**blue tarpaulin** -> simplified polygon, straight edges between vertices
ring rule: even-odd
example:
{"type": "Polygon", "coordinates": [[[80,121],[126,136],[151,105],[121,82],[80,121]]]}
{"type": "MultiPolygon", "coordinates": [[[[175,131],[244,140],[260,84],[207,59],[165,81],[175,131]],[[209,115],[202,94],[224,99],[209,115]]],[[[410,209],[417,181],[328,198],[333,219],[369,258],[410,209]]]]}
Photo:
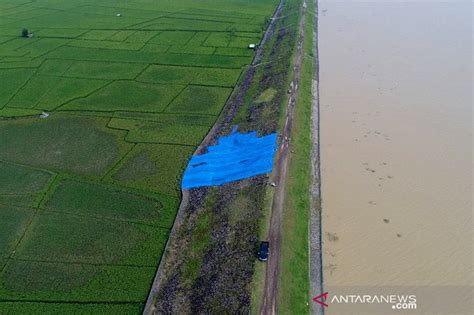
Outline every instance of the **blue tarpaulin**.
{"type": "Polygon", "coordinates": [[[184,173],[182,184],[183,189],[207,186],[217,186],[222,184],[247,178],[272,172],[274,154],[275,154],[277,142],[277,137],[276,133],[271,134],[266,136],[258,137],[256,132],[251,132],[246,134],[242,134],[238,132],[234,132],[227,136],[220,137],[216,145],[208,147],[208,152],[201,155],[194,155],[191,159],[184,173]]]}

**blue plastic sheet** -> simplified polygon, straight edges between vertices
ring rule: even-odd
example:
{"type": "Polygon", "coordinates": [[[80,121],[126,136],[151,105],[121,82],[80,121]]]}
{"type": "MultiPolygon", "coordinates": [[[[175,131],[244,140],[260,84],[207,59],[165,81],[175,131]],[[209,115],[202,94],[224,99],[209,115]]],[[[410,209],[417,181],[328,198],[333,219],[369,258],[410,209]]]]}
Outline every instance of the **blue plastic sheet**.
{"type": "Polygon", "coordinates": [[[257,137],[256,131],[245,134],[234,132],[227,136],[220,137],[216,145],[208,147],[208,152],[201,155],[194,155],[190,161],[184,173],[182,184],[182,188],[185,189],[208,186],[216,186],[235,181],[271,172],[273,167],[273,161],[276,149],[277,141],[277,137],[276,133],[261,137],[257,137]]]}

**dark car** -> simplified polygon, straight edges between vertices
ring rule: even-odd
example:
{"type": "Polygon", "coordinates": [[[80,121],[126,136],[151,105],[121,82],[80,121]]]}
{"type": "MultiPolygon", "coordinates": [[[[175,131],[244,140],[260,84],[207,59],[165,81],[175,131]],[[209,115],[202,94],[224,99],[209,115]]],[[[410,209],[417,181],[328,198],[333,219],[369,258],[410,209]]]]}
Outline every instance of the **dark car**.
{"type": "Polygon", "coordinates": [[[263,262],[264,262],[268,260],[269,250],[269,242],[267,241],[262,241],[260,244],[260,245],[258,253],[258,259],[263,262]]]}

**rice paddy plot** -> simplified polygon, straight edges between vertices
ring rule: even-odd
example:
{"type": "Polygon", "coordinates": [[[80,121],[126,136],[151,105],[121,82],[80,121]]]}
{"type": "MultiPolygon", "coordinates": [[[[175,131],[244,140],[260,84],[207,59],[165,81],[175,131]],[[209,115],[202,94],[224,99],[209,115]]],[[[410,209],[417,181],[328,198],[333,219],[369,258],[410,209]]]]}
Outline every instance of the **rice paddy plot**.
{"type": "Polygon", "coordinates": [[[170,46],[171,45],[177,45],[181,46],[186,44],[195,34],[195,32],[179,31],[164,31],[159,33],[156,37],[149,41],[149,43],[154,44],[170,46]]]}
{"type": "Polygon", "coordinates": [[[242,70],[238,69],[201,68],[195,67],[163,66],[155,65],[151,65],[136,79],[140,81],[167,84],[185,84],[204,85],[229,87],[233,87],[236,83],[242,70]]]}
{"type": "Polygon", "coordinates": [[[45,110],[52,110],[73,99],[86,96],[92,92],[107,84],[110,81],[101,80],[78,78],[56,77],[52,76],[34,75],[15,95],[7,104],[7,107],[34,108],[39,108],[45,110]]]}
{"type": "Polygon", "coordinates": [[[77,38],[88,31],[84,29],[58,28],[43,28],[37,32],[35,32],[35,36],[38,38],[45,38],[49,37],[56,38],[77,38]]]}
{"type": "Polygon", "coordinates": [[[133,81],[115,81],[87,97],[74,100],[61,107],[61,110],[84,110],[113,111],[124,110],[150,112],[162,112],[171,101],[180,93],[184,86],[180,85],[169,86],[141,83],[133,81]]]}
{"type": "Polygon", "coordinates": [[[1,180],[0,191],[0,195],[5,194],[14,194],[18,195],[23,194],[32,194],[40,192],[48,183],[52,177],[51,173],[18,165],[2,162],[0,160],[0,176],[1,180]]]}
{"type": "Polygon", "coordinates": [[[197,146],[203,139],[209,130],[210,127],[190,124],[188,125],[180,123],[176,124],[165,124],[157,122],[149,121],[131,120],[114,118],[108,124],[109,128],[128,130],[125,140],[129,142],[140,143],[159,143],[185,145],[193,145],[197,146]]]}
{"type": "Polygon", "coordinates": [[[119,189],[98,184],[81,182],[74,180],[64,180],[59,182],[42,208],[48,211],[60,212],[102,218],[117,219],[125,221],[155,224],[162,226],[169,226],[169,222],[160,222],[162,206],[158,200],[119,189]]]}
{"type": "Polygon", "coordinates": [[[175,66],[155,65],[151,65],[136,79],[139,81],[152,83],[169,84],[182,84],[186,85],[190,83],[193,78],[197,75],[196,70],[200,71],[198,70],[201,68],[183,67],[175,66]]]}
{"type": "MultiPolygon", "coordinates": [[[[217,47],[214,54],[219,55],[238,56],[244,56],[249,57],[253,55],[253,52],[246,47],[244,48],[224,47],[217,47]]],[[[249,43],[251,43],[250,40],[249,43]]]]}
{"type": "Polygon", "coordinates": [[[69,39],[49,38],[42,38],[29,45],[24,46],[15,50],[15,52],[26,57],[31,58],[35,58],[43,55],[61,46],[65,45],[71,41],[69,39]]]}
{"type": "Polygon", "coordinates": [[[79,37],[79,39],[88,40],[94,40],[98,41],[105,40],[111,37],[117,33],[119,31],[115,30],[90,30],[85,33],[79,37]]]}
{"type": "Polygon", "coordinates": [[[122,162],[110,176],[111,180],[123,185],[139,189],[149,190],[153,190],[176,197],[180,195],[180,186],[182,174],[190,157],[194,151],[194,147],[160,144],[138,144],[131,152],[126,160],[122,162]]]}
{"type": "Polygon", "coordinates": [[[259,38],[251,37],[232,37],[229,43],[228,47],[241,48],[246,48],[248,49],[249,44],[258,44],[259,42],[259,38]]]}
{"type": "Polygon", "coordinates": [[[171,47],[167,46],[153,44],[147,43],[141,50],[141,52],[148,53],[152,52],[155,53],[163,53],[167,52],[170,48],[171,47]]]}
{"type": "Polygon", "coordinates": [[[151,23],[143,25],[144,28],[149,29],[164,31],[174,30],[185,31],[224,31],[234,24],[233,23],[214,21],[207,21],[187,19],[182,19],[166,17],[158,19],[151,23]]]}
{"type": "Polygon", "coordinates": [[[153,266],[159,258],[164,244],[167,238],[168,230],[146,225],[127,222],[117,220],[46,211],[42,211],[36,215],[13,255],[14,259],[46,261],[51,262],[86,263],[103,264],[134,265],[153,266]]]}
{"type": "Polygon", "coordinates": [[[207,38],[211,33],[209,32],[195,32],[194,36],[186,43],[187,48],[186,49],[188,49],[188,47],[194,46],[198,47],[202,46],[205,41],[207,38]]]}
{"type": "Polygon", "coordinates": [[[34,17],[43,16],[53,13],[55,13],[55,11],[51,9],[43,8],[38,8],[35,10],[36,9],[31,7],[29,8],[18,8],[11,10],[5,14],[8,19],[10,17],[16,20],[20,19],[21,20],[29,19],[34,17]]]}
{"type": "Polygon", "coordinates": [[[119,142],[124,133],[104,128],[106,123],[103,119],[93,118],[51,117],[45,120],[30,118],[0,121],[0,159],[40,168],[86,175],[97,175],[103,173],[116,162],[121,155],[131,145],[119,142]]]}
{"type": "Polygon", "coordinates": [[[141,120],[158,122],[162,124],[181,124],[194,125],[205,126],[209,127],[213,125],[216,118],[208,115],[179,114],[150,113],[132,112],[114,112],[114,118],[121,118],[137,120],[141,120]]]}
{"type": "Polygon", "coordinates": [[[41,198],[42,197],[34,194],[17,194],[19,195],[11,194],[6,194],[4,195],[0,195],[0,204],[24,208],[30,208],[35,207],[41,198]]]}
{"type": "Polygon", "coordinates": [[[183,46],[174,45],[176,46],[172,46],[166,51],[169,53],[180,53],[208,55],[213,55],[216,49],[215,47],[192,46],[187,46],[185,51],[182,47],[183,46]]]}
{"type": "Polygon", "coordinates": [[[40,110],[17,108],[8,108],[4,107],[6,108],[0,109],[0,121],[1,119],[12,118],[27,117],[34,116],[38,116],[42,113],[40,110]]]}
{"type": "MultiPolygon", "coordinates": [[[[33,11],[27,25],[32,29],[39,29],[47,27],[50,28],[70,28],[81,29],[85,26],[89,29],[123,29],[146,20],[143,18],[127,17],[122,19],[118,18],[114,15],[107,16],[96,14],[86,14],[79,12],[76,10],[69,10],[65,11],[58,11],[48,12],[49,14],[38,16],[37,12],[33,11]]],[[[7,27],[18,24],[14,22],[6,25],[7,27]]],[[[21,19],[15,15],[15,19],[19,20],[21,19]]]]}
{"type": "Polygon", "coordinates": [[[103,6],[105,5],[98,6],[93,3],[90,5],[80,6],[75,9],[76,12],[82,12],[82,13],[106,16],[116,16],[117,13],[121,13],[121,17],[127,18],[131,17],[141,19],[153,19],[158,18],[164,15],[168,14],[170,12],[162,11],[155,7],[153,10],[148,10],[140,8],[136,8],[138,7],[132,3],[132,8],[127,8],[123,5],[117,6],[103,6]]]}
{"type": "MultiPolygon", "coordinates": [[[[26,302],[37,301],[52,301],[57,303],[61,301],[67,302],[71,301],[86,302],[102,302],[106,301],[110,303],[117,302],[143,302],[153,279],[155,267],[143,266],[110,265],[31,261],[25,260],[9,259],[1,276],[3,280],[0,284],[0,295],[3,299],[16,300],[19,306],[22,300],[26,302]]],[[[0,301],[0,310],[2,305],[0,301]]],[[[13,312],[17,314],[18,310],[13,312]]]]}
{"type": "Polygon", "coordinates": [[[36,38],[32,38],[28,41],[22,38],[21,38],[15,37],[17,38],[12,38],[12,40],[7,41],[1,45],[0,50],[0,56],[5,57],[20,57],[24,56],[27,52],[17,52],[17,50],[29,45],[33,45],[35,43],[40,39],[36,38]]]}
{"type": "Polygon", "coordinates": [[[141,31],[137,30],[124,41],[129,42],[134,42],[147,43],[147,42],[158,34],[156,31],[141,31]]]}
{"type": "Polygon", "coordinates": [[[240,74],[241,70],[230,69],[206,68],[201,71],[200,70],[190,83],[196,85],[205,85],[227,87],[232,87],[236,84],[240,74]]]}
{"type": "Polygon", "coordinates": [[[70,42],[69,41],[68,46],[90,48],[109,49],[132,50],[136,51],[141,49],[144,45],[144,43],[136,42],[131,42],[109,41],[86,40],[74,40],[70,42]]]}
{"type": "Polygon", "coordinates": [[[0,233],[0,259],[9,257],[12,252],[15,248],[20,239],[27,227],[29,222],[33,216],[34,210],[31,209],[19,208],[12,206],[7,206],[0,204],[0,229],[3,233],[0,233]]]}
{"type": "Polygon", "coordinates": [[[125,79],[133,79],[142,71],[147,67],[147,64],[122,63],[110,62],[77,61],[76,61],[75,60],[63,74],[63,76],[72,77],[98,79],[108,79],[112,80],[125,79]]]}
{"type": "Polygon", "coordinates": [[[273,13],[277,0],[246,1],[222,0],[217,8],[214,0],[180,0],[102,1],[84,0],[79,2],[44,0],[40,3],[20,0],[9,0],[0,2],[0,230],[5,232],[0,234],[0,313],[62,313],[113,314],[141,312],[180,202],[182,173],[193,153],[221,112],[244,67],[251,63],[254,51],[247,49],[247,41],[258,42],[268,16],[273,13]]]}
{"type": "Polygon", "coordinates": [[[107,40],[112,41],[118,41],[116,42],[125,41],[136,32],[131,30],[126,30],[124,31],[119,31],[117,32],[113,35],[108,38],[107,39],[107,40]]]}
{"type": "Polygon", "coordinates": [[[19,313],[20,314],[44,314],[51,313],[56,314],[60,313],[73,314],[86,314],[93,315],[116,314],[139,314],[143,307],[143,303],[110,303],[106,304],[100,303],[84,303],[80,304],[74,303],[53,303],[31,302],[0,302],[0,313],[5,314],[19,313]]]}
{"type": "Polygon", "coordinates": [[[167,112],[176,113],[196,113],[214,115],[218,115],[222,108],[221,104],[225,103],[230,94],[231,89],[227,88],[198,86],[192,86],[190,85],[174,100],[166,110],[167,112]]]}
{"type": "Polygon", "coordinates": [[[0,90],[0,109],[13,97],[14,97],[17,92],[27,81],[31,77],[35,70],[27,69],[4,69],[0,71],[0,82],[2,82],[2,87],[0,90]]]}
{"type": "Polygon", "coordinates": [[[47,54],[46,57],[52,59],[78,60],[97,61],[106,61],[144,63],[152,64],[192,66],[208,67],[231,68],[240,69],[251,62],[251,59],[247,57],[200,54],[178,53],[165,53],[169,47],[152,44],[147,44],[140,51],[121,49],[104,49],[66,46],[61,47],[47,54]],[[159,47],[158,51],[150,48],[159,47]]]}
{"type": "Polygon", "coordinates": [[[37,74],[41,75],[45,75],[60,76],[67,71],[70,66],[74,63],[74,60],[51,59],[50,59],[46,59],[42,62],[41,66],[38,69],[37,74]]]}
{"type": "Polygon", "coordinates": [[[218,32],[220,33],[212,33],[209,35],[204,43],[205,46],[222,47],[227,47],[231,39],[231,34],[226,32],[222,33],[218,32]]]}

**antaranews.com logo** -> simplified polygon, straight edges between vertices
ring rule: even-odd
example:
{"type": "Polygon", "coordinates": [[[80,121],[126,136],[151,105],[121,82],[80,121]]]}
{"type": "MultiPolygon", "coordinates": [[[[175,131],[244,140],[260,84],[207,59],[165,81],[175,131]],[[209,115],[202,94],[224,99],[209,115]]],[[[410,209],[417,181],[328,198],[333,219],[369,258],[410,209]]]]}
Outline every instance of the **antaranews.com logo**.
{"type": "Polygon", "coordinates": [[[328,291],[316,296],[312,300],[317,303],[324,307],[328,307],[332,304],[386,304],[394,310],[416,310],[417,306],[416,301],[416,295],[406,295],[390,294],[378,295],[366,294],[362,295],[356,294],[334,295],[330,296],[328,291]]]}

